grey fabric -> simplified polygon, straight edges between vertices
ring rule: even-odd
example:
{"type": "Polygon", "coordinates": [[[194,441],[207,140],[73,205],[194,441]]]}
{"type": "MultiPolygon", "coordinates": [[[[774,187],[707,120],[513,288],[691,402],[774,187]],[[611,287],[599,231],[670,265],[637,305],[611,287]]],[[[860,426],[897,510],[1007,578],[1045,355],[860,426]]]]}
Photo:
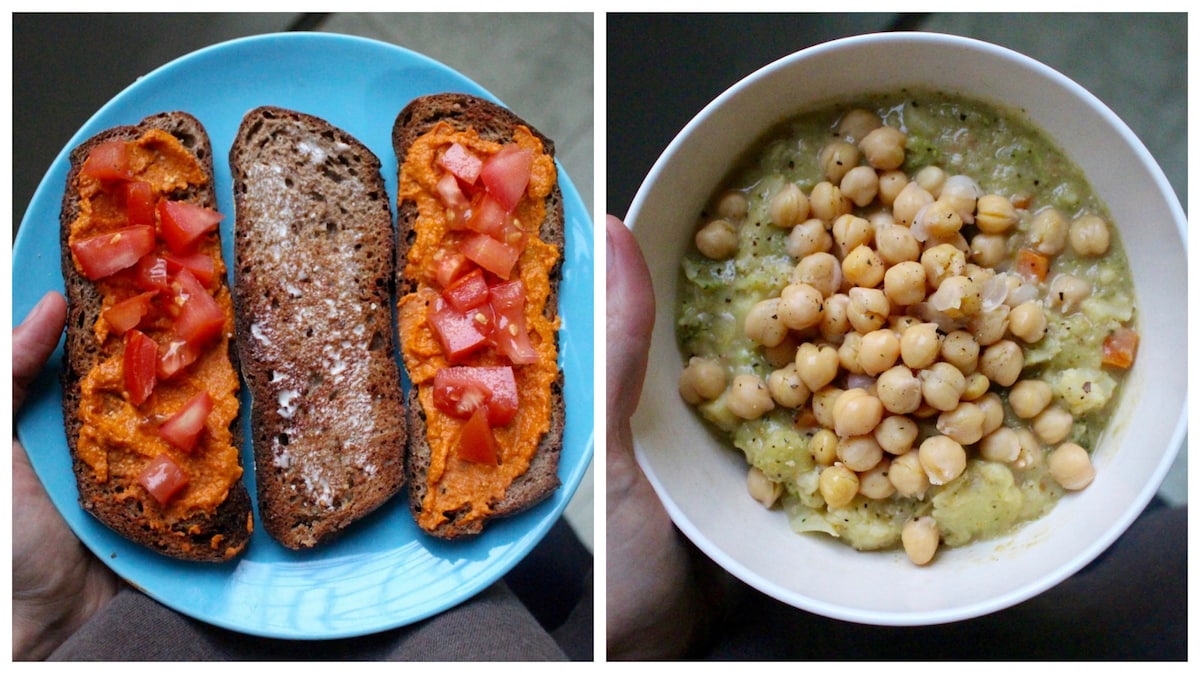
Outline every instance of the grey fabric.
{"type": "Polygon", "coordinates": [[[566,654],[501,580],[465,603],[419,623],[378,634],[354,638],[323,641],[294,641],[259,638],[228,631],[181,615],[132,588],[124,588],[103,610],[50,656],[53,661],[203,661],[314,660],[471,661],[566,661],[566,654]]]}

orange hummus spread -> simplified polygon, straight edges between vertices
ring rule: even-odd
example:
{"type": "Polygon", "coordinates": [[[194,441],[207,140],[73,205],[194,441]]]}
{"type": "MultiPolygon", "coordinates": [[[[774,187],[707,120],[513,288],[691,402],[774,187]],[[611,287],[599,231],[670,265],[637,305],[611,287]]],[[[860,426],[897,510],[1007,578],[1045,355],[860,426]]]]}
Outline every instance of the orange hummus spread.
{"type": "MultiPolygon", "coordinates": [[[[399,198],[417,203],[416,238],[408,251],[405,275],[418,281],[417,290],[399,299],[398,312],[403,358],[413,385],[419,387],[419,398],[426,417],[427,441],[431,449],[428,486],[417,524],[430,531],[446,520],[445,514],[469,507],[469,513],[457,515],[460,523],[488,517],[492,503],[502,500],[510,484],[527,470],[541,440],[550,427],[553,402],[551,388],[558,375],[556,335],[561,320],[548,320],[544,313],[551,290],[550,273],[561,254],[557,247],[542,241],[538,235],[545,216],[545,200],[554,188],[557,176],[554,159],[545,153],[541,141],[524,126],[516,128],[513,142],[532,151],[534,157],[528,186],[513,212],[526,236],[526,246],[518,258],[511,278],[520,278],[526,291],[525,317],[531,343],[538,354],[537,362],[513,367],[518,393],[517,415],[507,424],[493,428],[499,461],[494,465],[461,459],[454,450],[466,421],[443,413],[435,407],[432,382],[438,370],[450,364],[427,316],[442,290],[436,281],[437,263],[446,250],[453,250],[467,233],[450,226],[448,210],[437,195],[436,184],[444,172],[436,163],[440,153],[455,142],[483,158],[496,154],[502,145],[482,139],[474,129],[457,130],[442,121],[411,145],[400,173],[399,198]]],[[[484,348],[455,365],[485,366],[509,364],[494,348],[484,348]]]]}
{"type": "MultiPolygon", "coordinates": [[[[157,382],[147,400],[135,405],[126,394],[123,377],[124,339],[113,332],[102,312],[93,329],[100,351],[99,361],[81,383],[79,413],[82,425],[76,445],[78,457],[92,469],[95,481],[130,485],[121,498],[141,499],[162,513],[162,522],[180,520],[199,513],[211,513],[220,505],[243,472],[229,426],[238,415],[238,376],[228,356],[229,341],[235,331],[232,298],[226,285],[220,282],[214,298],[225,314],[225,324],[219,337],[208,344],[187,370],[157,382]],[[181,451],[159,436],[157,427],[201,391],[207,391],[214,405],[192,451],[181,451]],[[188,475],[188,483],[161,508],[137,483],[138,475],[153,457],[165,453],[188,475]]],[[[175,137],[163,131],[151,130],[127,145],[133,179],[151,184],[156,198],[208,182],[203,168],[175,137]]],[[[70,226],[70,241],[120,228],[128,224],[118,196],[111,184],[81,173],[78,179],[80,215],[70,226]]],[[[118,273],[92,282],[103,299],[103,309],[143,292],[127,273],[118,273]]],[[[171,317],[158,308],[141,321],[138,329],[157,343],[161,354],[171,338],[171,317]]],[[[208,235],[199,243],[198,251],[214,259],[214,274],[222,279],[225,271],[217,235],[208,235]]],[[[157,252],[163,252],[163,241],[156,241],[157,252]]]]}

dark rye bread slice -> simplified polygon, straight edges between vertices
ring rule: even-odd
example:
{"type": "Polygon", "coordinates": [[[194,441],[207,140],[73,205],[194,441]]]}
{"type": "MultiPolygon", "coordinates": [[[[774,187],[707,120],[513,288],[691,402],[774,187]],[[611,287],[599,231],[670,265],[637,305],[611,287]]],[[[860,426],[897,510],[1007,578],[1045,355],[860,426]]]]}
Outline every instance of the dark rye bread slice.
{"type": "MultiPolygon", "coordinates": [[[[204,127],[195,117],[183,112],[165,112],[145,118],[138,125],[108,128],[73,149],[60,215],[61,268],[64,278],[68,310],[62,374],[64,422],[82,507],[120,535],[165,555],[188,560],[220,562],[234,557],[249,541],[253,527],[250,495],[242,479],[237,481],[220,507],[208,517],[199,515],[167,523],[166,529],[151,529],[151,520],[162,517],[154,499],[117,498],[130,490],[142,490],[132,480],[126,483],[113,479],[98,483],[90,466],[79,458],[76,445],[82,424],[78,411],[81,396],[80,383],[102,358],[101,347],[92,333],[102,308],[102,297],[96,287],[77,272],[68,244],[71,224],[79,215],[80,202],[76,187],[78,173],[93,146],[114,139],[134,140],[150,129],[162,129],[174,135],[195,157],[209,177],[209,183],[170,195],[171,199],[182,200],[217,209],[211,143],[204,127]]],[[[240,448],[243,435],[236,416],[231,429],[234,444],[240,448]]],[[[236,371],[238,365],[236,344],[229,340],[229,357],[236,371]]],[[[223,275],[215,282],[225,284],[223,275]]]]}
{"type": "Polygon", "coordinates": [[[252,396],[251,415],[260,522],[282,545],[294,549],[313,547],[379,507],[402,488],[406,426],[391,311],[394,276],[394,234],[389,203],[377,157],[356,139],[318,117],[274,107],[260,107],[246,114],[229,153],[236,210],[234,245],[235,302],[245,382],[252,396]]]}
{"type": "MultiPolygon", "coordinates": [[[[439,122],[447,122],[457,129],[474,128],[483,139],[498,142],[511,140],[514,128],[522,124],[541,140],[546,154],[554,157],[554,142],[506,108],[481,98],[462,93],[443,93],[416,98],[400,112],[393,126],[392,144],[401,169],[412,143],[439,122]]],[[[492,517],[508,516],[525,510],[548,497],[560,484],[557,470],[562,448],[566,409],[563,394],[563,374],[560,370],[551,392],[553,402],[550,428],[539,445],[528,470],[511,484],[502,500],[492,504],[492,517]]],[[[428,486],[425,478],[430,462],[430,448],[425,439],[425,416],[414,385],[408,400],[409,439],[407,473],[410,508],[416,517],[420,513],[428,486]]],[[[416,281],[403,276],[408,249],[415,240],[416,204],[408,200],[397,203],[398,248],[397,253],[398,297],[416,290],[416,281]]],[[[545,202],[546,216],[539,229],[540,239],[565,251],[566,241],[562,192],[557,183],[545,202]]],[[[431,534],[445,539],[481,533],[484,521],[462,522],[448,512],[448,519],[431,534]]],[[[552,318],[557,314],[564,253],[550,273],[551,291],[544,310],[547,317],[552,318]]]]}

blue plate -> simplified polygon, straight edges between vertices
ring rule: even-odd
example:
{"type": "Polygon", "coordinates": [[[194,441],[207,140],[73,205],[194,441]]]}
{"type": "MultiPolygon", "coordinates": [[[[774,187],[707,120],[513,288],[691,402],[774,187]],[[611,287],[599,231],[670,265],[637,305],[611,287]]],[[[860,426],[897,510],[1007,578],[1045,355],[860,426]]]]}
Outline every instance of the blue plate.
{"type": "MultiPolygon", "coordinates": [[[[293,639],[324,639],[368,634],[415,622],[463,602],[503,576],[537,544],[561,514],[584,474],[593,454],[593,279],[592,222],[576,189],[560,167],[559,175],[567,222],[567,245],[561,294],[560,362],[565,372],[567,419],[559,473],[562,485],[548,500],[517,516],[492,522],[478,538],[450,543],[422,535],[407,510],[407,494],[401,494],[327,546],[299,553],[280,546],[258,526],[240,560],[222,565],[183,562],[160,556],[120,537],[81,510],[62,423],[61,344],[30,393],[16,423],[16,432],[28,449],[31,462],[60,512],[83,542],[116,573],[163,604],[202,621],[248,634],[293,639]]],[[[190,111],[207,127],[215,152],[215,178],[220,211],[233,216],[231,178],[226,158],[242,116],[257,105],[271,104],[321,116],[360,139],[381,159],[383,175],[394,203],[397,164],[389,139],[395,116],[414,96],[456,90],[497,100],[477,84],[438,62],[394,45],[332,34],[299,33],[259,36],[215,45],[172,62],[141,78],[98,111],[59,154],[35,194],[13,245],[13,321],[15,326],[48,290],[63,291],[58,242],[58,220],[70,149],[105,127],[136,123],[149,114],[172,110],[190,111]]],[[[254,493],[248,400],[243,393],[243,423],[247,431],[243,457],[249,489],[254,493]]],[[[221,223],[226,260],[232,260],[232,216],[221,223]]]]}

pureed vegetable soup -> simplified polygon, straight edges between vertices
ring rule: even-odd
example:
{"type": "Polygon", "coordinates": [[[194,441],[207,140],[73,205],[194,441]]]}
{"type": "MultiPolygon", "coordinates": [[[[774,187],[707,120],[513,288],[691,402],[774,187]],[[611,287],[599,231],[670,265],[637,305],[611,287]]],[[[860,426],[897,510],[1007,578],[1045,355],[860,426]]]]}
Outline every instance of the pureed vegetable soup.
{"type": "Polygon", "coordinates": [[[862,551],[902,546],[914,563],[929,563],[940,545],[956,546],[1001,535],[1048,512],[1066,491],[1086,488],[1095,475],[1089,456],[1103,432],[1138,344],[1131,274],[1109,214],[1081,173],[1048,138],[1017,113],[941,92],[906,90],[804,114],[779,126],[755,146],[700,215],[694,244],[683,260],[676,328],[685,361],[679,391],[748,461],[748,496],[784,510],[794,531],[827,533],[862,551]]]}

